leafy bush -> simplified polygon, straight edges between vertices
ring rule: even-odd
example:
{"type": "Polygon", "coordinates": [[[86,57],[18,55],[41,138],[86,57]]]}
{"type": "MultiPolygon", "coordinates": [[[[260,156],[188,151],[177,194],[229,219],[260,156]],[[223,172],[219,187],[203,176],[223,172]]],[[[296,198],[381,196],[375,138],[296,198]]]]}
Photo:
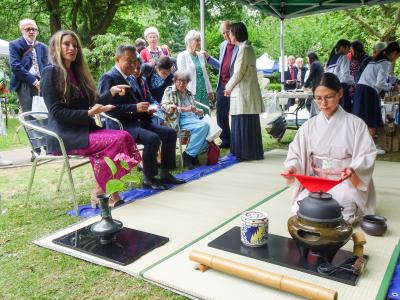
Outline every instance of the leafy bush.
{"type": "Polygon", "coordinates": [[[274,72],[270,77],[269,75],[270,82],[273,83],[279,83],[279,85],[281,81],[280,80],[280,72],[274,72]]]}
{"type": "Polygon", "coordinates": [[[93,46],[93,50],[85,48],[84,53],[88,63],[93,76],[95,80],[98,80],[100,76],[106,72],[113,67],[115,63],[114,61],[115,51],[118,45],[123,44],[129,44],[133,45],[134,43],[127,32],[123,32],[117,35],[110,33],[95,36],[92,40],[93,46]]]}
{"type": "Polygon", "coordinates": [[[19,113],[19,104],[17,96],[18,95],[14,92],[8,92],[7,96],[8,110],[10,112],[17,114],[19,113]]]}
{"type": "Polygon", "coordinates": [[[268,87],[268,90],[277,91],[281,91],[282,88],[280,83],[270,83],[268,87]]]}

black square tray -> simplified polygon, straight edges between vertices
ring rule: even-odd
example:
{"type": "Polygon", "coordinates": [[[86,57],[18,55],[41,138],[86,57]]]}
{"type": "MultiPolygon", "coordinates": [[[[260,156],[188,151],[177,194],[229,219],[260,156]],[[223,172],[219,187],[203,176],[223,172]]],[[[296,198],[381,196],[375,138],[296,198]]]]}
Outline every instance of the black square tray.
{"type": "MultiPolygon", "coordinates": [[[[222,250],[264,261],[311,274],[337,281],[350,285],[355,286],[360,275],[354,275],[353,273],[346,271],[338,271],[330,275],[321,274],[317,270],[319,262],[318,257],[313,255],[309,254],[307,258],[300,256],[298,249],[293,239],[272,234],[268,234],[268,240],[267,244],[261,247],[249,247],[242,244],[240,237],[240,227],[233,227],[233,228],[209,243],[208,246],[222,250]]],[[[353,256],[351,252],[343,250],[339,250],[334,258],[332,263],[335,265],[353,256]]],[[[368,261],[368,256],[363,257],[368,261]]]]}

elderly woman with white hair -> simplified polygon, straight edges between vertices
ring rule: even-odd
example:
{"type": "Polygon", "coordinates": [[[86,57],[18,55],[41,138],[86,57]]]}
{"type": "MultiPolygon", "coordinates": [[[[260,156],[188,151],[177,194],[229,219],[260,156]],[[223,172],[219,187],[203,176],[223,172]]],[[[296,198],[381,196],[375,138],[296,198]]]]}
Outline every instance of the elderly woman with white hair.
{"type": "Polygon", "coordinates": [[[165,120],[170,126],[176,130],[183,129],[190,132],[190,139],[183,155],[183,160],[184,166],[193,169],[198,162],[197,156],[205,149],[206,149],[208,144],[206,139],[209,131],[209,124],[200,118],[204,113],[202,109],[197,109],[195,105],[195,100],[191,92],[187,88],[191,78],[190,72],[179,70],[174,74],[174,84],[166,89],[161,104],[162,109],[165,113],[165,120]]]}
{"type": "MultiPolygon", "coordinates": [[[[194,30],[190,30],[186,35],[185,40],[186,50],[178,54],[177,61],[177,66],[178,70],[184,70],[188,71],[191,77],[191,81],[189,83],[187,88],[193,95],[197,101],[209,107],[209,101],[212,97],[212,89],[210,81],[206,69],[206,63],[205,58],[203,54],[197,51],[200,47],[201,37],[200,32],[194,30]]],[[[205,113],[207,114],[211,114],[206,108],[205,113]]]]}
{"type": "Polygon", "coordinates": [[[160,57],[165,56],[170,56],[170,52],[167,46],[158,46],[158,44],[160,36],[158,31],[157,28],[153,27],[148,27],[144,32],[144,37],[148,44],[148,47],[144,48],[140,53],[140,57],[141,57],[143,63],[149,63],[154,65],[158,60],[160,57]]]}

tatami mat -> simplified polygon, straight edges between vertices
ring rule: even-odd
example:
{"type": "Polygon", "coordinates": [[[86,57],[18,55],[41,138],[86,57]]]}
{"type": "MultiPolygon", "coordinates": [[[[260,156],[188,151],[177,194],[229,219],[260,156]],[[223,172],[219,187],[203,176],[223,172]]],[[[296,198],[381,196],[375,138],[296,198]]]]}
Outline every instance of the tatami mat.
{"type": "MultiPolygon", "coordinates": [[[[377,237],[367,236],[366,252],[370,257],[366,270],[355,287],[290,269],[208,247],[208,243],[231,228],[240,224],[240,218],[238,217],[204,238],[150,269],[146,270],[142,275],[147,279],[157,284],[194,298],[211,299],[302,299],[296,296],[246,281],[211,269],[203,273],[193,270],[195,264],[188,259],[189,254],[192,249],[196,249],[242,263],[309,282],[338,291],[339,299],[351,300],[384,299],[387,286],[391,273],[388,267],[393,253],[398,245],[400,230],[400,209],[398,203],[400,196],[400,189],[398,189],[398,174],[400,167],[398,163],[377,162],[374,174],[378,197],[378,213],[387,217],[389,229],[384,237],[377,237]]],[[[291,191],[287,190],[259,206],[258,209],[264,211],[269,215],[270,223],[270,232],[278,235],[289,236],[286,226],[286,222],[290,215],[290,205],[291,191]]],[[[343,249],[352,251],[352,245],[350,241],[343,249]]],[[[361,230],[357,227],[354,231],[361,230]]]]}
{"type": "MultiPolygon", "coordinates": [[[[400,232],[400,209],[398,203],[400,196],[400,190],[397,186],[400,163],[377,162],[374,175],[378,197],[378,213],[388,218],[388,231],[384,237],[367,237],[366,252],[370,257],[366,270],[356,287],[349,286],[329,280],[208,247],[209,242],[231,228],[240,224],[240,212],[255,207],[268,213],[270,220],[270,232],[289,237],[285,224],[290,214],[290,205],[291,191],[284,188],[284,180],[278,175],[283,169],[284,151],[276,150],[266,154],[264,161],[240,163],[212,175],[113,210],[113,216],[123,222],[128,227],[168,237],[170,241],[163,246],[154,250],[128,266],[121,266],[53,244],[52,240],[96,221],[98,217],[91,218],[35,241],[38,245],[102,265],[120,270],[135,276],[141,275],[149,281],[193,298],[218,299],[300,299],[292,295],[211,270],[204,273],[193,270],[194,263],[188,260],[189,253],[193,248],[270,271],[293,277],[339,291],[339,299],[383,299],[390,279],[390,274],[388,266],[392,254],[398,243],[400,232]]],[[[349,250],[353,247],[350,243],[343,248],[349,250]]]]}
{"type": "Polygon", "coordinates": [[[54,244],[52,240],[99,220],[99,217],[94,217],[34,241],[38,245],[74,256],[95,263],[113,268],[138,276],[140,271],[146,268],[217,227],[242,211],[283,189],[286,185],[279,175],[283,167],[284,152],[274,151],[265,155],[265,159],[261,161],[247,162],[240,163],[211,175],[175,188],[113,210],[113,217],[123,222],[124,226],[167,237],[171,240],[161,247],[154,250],[127,266],[120,266],[92,256],[54,244]]]}

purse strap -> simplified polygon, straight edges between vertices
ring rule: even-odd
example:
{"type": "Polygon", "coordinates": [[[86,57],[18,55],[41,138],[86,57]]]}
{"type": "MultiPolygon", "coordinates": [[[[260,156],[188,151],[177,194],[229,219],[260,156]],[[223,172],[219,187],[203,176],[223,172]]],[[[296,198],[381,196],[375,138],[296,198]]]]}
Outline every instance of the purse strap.
{"type": "Polygon", "coordinates": [[[22,54],[22,58],[27,55],[27,54],[33,50],[36,45],[36,42],[34,45],[30,45],[28,49],[22,54]]]}

